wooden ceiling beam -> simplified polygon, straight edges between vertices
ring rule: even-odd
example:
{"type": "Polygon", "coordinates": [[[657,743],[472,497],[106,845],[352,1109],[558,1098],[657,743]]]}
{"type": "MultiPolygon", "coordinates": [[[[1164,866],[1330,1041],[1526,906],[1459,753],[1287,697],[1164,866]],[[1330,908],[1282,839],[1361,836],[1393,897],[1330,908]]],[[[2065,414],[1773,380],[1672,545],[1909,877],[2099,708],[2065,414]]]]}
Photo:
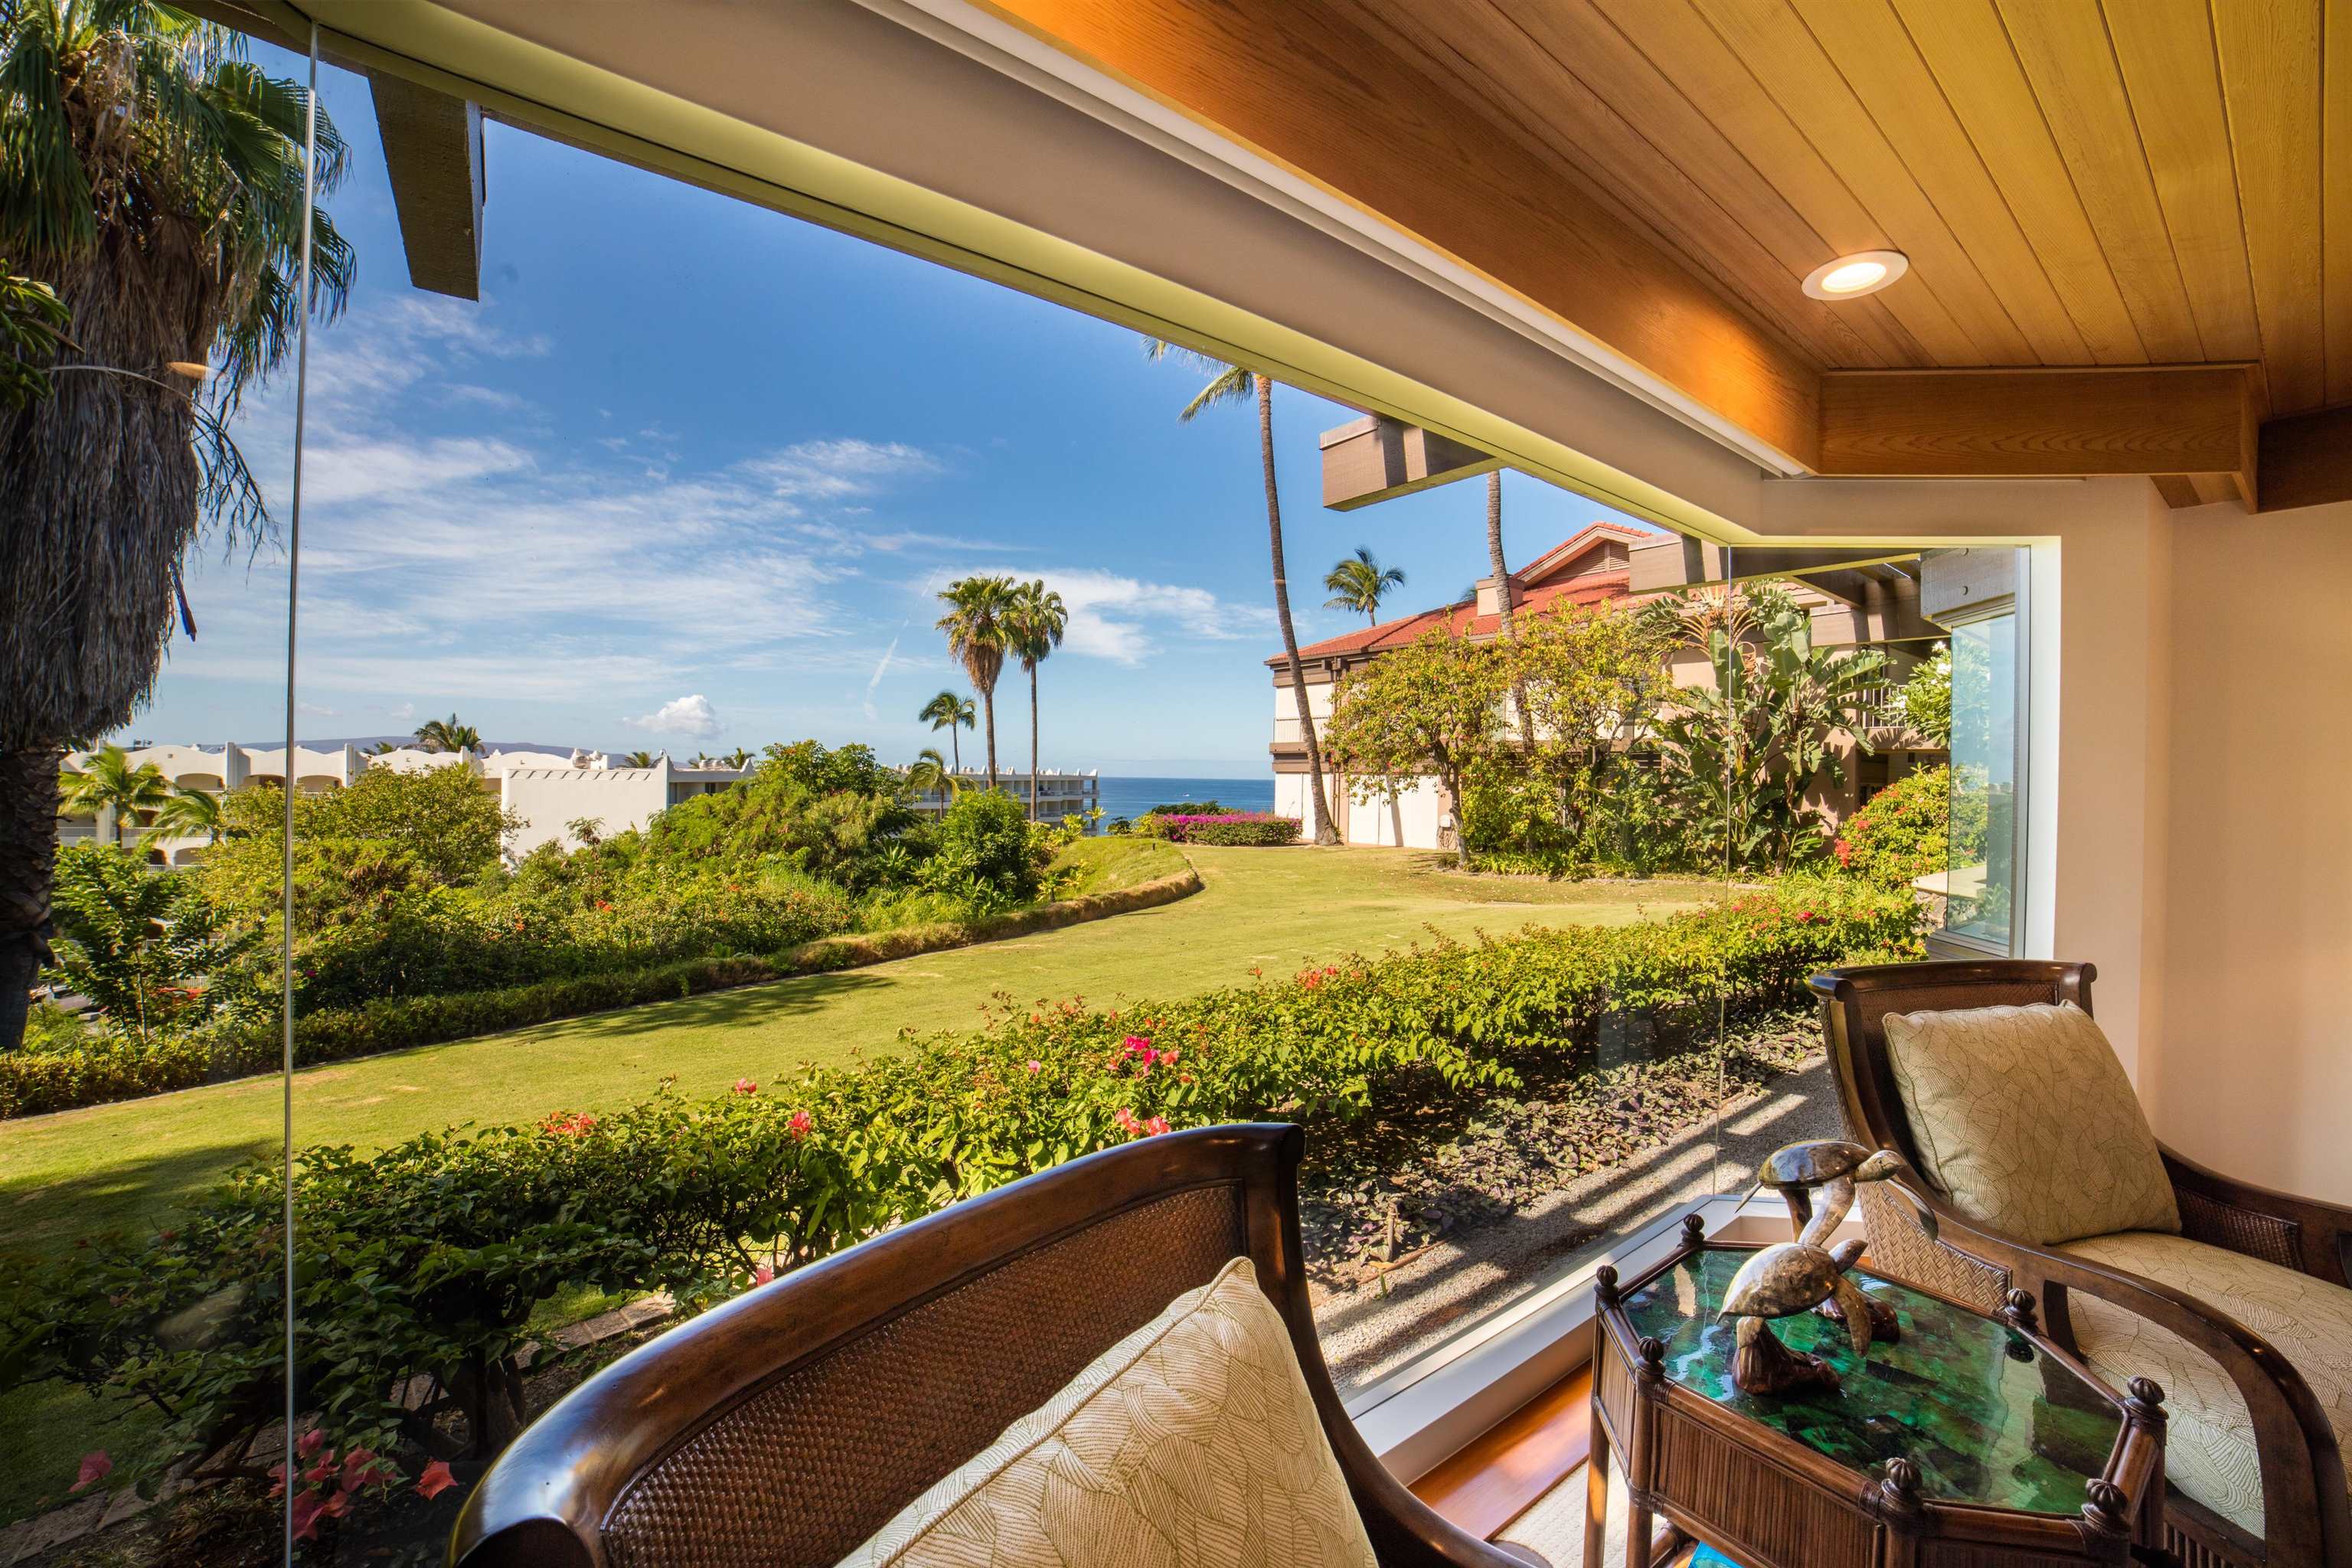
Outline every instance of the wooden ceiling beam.
{"type": "Polygon", "coordinates": [[[1320,435],[1324,507],[1336,510],[1349,510],[1440,485],[1490,472],[1503,466],[1502,459],[1435,433],[1382,416],[1368,416],[1320,435]]]}
{"type": "Polygon", "coordinates": [[[2269,421],[2260,427],[2261,489],[2258,510],[2271,510],[2352,500],[2352,406],[2269,421]]]}
{"type": "Polygon", "coordinates": [[[480,106],[397,77],[372,72],[371,89],[411,282],[418,288],[468,300],[479,300],[481,220],[485,192],[482,121],[480,106]]]}

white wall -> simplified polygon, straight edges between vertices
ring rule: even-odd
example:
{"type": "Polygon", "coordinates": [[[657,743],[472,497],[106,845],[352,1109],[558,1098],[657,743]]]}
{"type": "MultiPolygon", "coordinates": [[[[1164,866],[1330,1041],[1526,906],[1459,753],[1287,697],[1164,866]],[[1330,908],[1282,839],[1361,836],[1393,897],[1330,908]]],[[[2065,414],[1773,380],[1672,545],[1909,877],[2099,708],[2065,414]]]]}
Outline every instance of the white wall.
{"type": "Polygon", "coordinates": [[[600,833],[607,837],[642,827],[668,805],[670,766],[666,761],[646,769],[517,768],[502,775],[502,805],[523,817],[525,826],[508,841],[509,852],[520,858],[544,844],[568,842],[567,823],[584,816],[600,819],[600,833]]]}

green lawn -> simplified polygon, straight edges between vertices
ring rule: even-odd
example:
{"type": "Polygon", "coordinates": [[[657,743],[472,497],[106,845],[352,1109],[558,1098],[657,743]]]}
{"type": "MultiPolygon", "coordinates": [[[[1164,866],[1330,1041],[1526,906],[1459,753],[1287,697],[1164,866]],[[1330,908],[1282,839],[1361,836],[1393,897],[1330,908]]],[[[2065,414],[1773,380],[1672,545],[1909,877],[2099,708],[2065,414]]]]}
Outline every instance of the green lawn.
{"type": "MultiPolygon", "coordinates": [[[[429,1127],[535,1121],[553,1110],[613,1106],[649,1093],[669,1074],[688,1094],[720,1091],[741,1077],[768,1080],[805,1062],[836,1064],[890,1048],[898,1033],[977,1026],[984,1002],[1000,990],[1023,1000],[1080,994],[1096,1003],[1182,994],[1246,981],[1253,965],[1278,972],[1343,954],[1540,923],[1623,923],[1691,906],[1707,891],[1697,882],[1572,883],[1464,877],[1413,851],[1189,848],[1205,889],[1175,904],[1027,937],[690,998],[305,1070],[295,1077],[296,1140],[379,1148],[429,1127]]],[[[280,1134],[281,1089],[276,1078],[259,1078],[0,1124],[0,1248],[50,1252],[79,1235],[148,1219],[200,1188],[241,1157],[274,1149],[280,1134]]],[[[1087,890],[1164,873],[1165,866],[1108,856],[1087,890]]]]}
{"type": "MultiPolygon", "coordinates": [[[[1545,923],[1626,923],[1696,905],[1711,890],[1699,882],[1566,883],[1461,876],[1437,857],[1402,850],[1188,848],[1205,889],[1179,903],[1039,934],[306,1070],[294,1080],[297,1141],[375,1147],[453,1122],[533,1121],[553,1110],[615,1106],[648,1093],[668,1074],[688,1093],[719,1092],[742,1076],[767,1080],[804,1062],[838,1063],[888,1049],[899,1033],[974,1026],[989,995],[1002,990],[1021,1000],[1081,994],[1097,1003],[1178,995],[1247,981],[1254,965],[1276,973],[1342,955],[1545,923]]],[[[80,1234],[151,1220],[208,1183],[240,1157],[274,1149],[280,1134],[281,1085],[269,1077],[0,1124],[0,1249],[53,1253],[80,1234]]],[[[0,1450],[42,1455],[42,1462],[0,1477],[0,1523],[60,1496],[81,1451],[140,1447],[147,1417],[105,1419],[87,1397],[52,1385],[0,1400],[0,1450]]],[[[1172,850],[1112,842],[1082,844],[1068,853],[1084,867],[1073,891],[1108,891],[1167,874],[1179,864],[1172,850]]]]}

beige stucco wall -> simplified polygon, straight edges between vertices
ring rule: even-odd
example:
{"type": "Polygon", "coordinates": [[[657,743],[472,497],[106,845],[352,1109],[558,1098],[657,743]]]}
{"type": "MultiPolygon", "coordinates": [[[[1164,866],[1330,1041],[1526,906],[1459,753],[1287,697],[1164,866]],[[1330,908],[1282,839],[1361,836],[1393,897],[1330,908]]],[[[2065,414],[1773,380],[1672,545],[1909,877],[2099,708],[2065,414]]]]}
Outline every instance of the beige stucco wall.
{"type": "Polygon", "coordinates": [[[2173,513],[2169,529],[2176,588],[2168,666],[2171,720],[2165,756],[2169,784],[2161,1028],[2154,1047],[2143,1047],[2139,1082],[2164,1136],[2191,1156],[2263,1184],[2352,1203],[2352,645],[2343,605],[2352,583],[2352,504],[2248,517],[2225,505],[2173,513]]]}

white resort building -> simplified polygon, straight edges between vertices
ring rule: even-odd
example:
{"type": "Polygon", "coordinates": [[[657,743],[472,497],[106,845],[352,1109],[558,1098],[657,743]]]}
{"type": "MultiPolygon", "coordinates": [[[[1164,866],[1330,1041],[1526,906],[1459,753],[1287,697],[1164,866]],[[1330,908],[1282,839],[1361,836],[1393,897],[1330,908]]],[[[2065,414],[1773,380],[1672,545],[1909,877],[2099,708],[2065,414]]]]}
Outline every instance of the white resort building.
{"type": "MultiPolygon", "coordinates": [[[[372,766],[408,772],[455,765],[468,768],[522,825],[506,841],[508,855],[518,859],[546,843],[570,844],[572,822],[593,817],[604,837],[645,827],[656,814],[691,796],[726,789],[751,772],[708,759],[685,763],[663,755],[647,767],[632,766],[613,753],[575,750],[568,752],[512,749],[440,751],[407,746],[376,752],[344,745],[320,749],[297,747],[291,770],[294,787],[309,794],[346,787],[372,766]]],[[[136,744],[124,749],[131,766],[152,763],[169,784],[221,795],[259,784],[283,787],[289,775],[286,750],[227,745],[136,744]]],[[[159,833],[146,822],[119,824],[110,807],[96,816],[60,816],[58,834],[60,845],[93,841],[140,844],[155,865],[182,866],[199,859],[207,845],[203,837],[159,833]]],[[[1099,773],[1046,770],[1038,773],[1037,819],[1049,823],[1096,809],[1099,797],[1099,773]]],[[[947,810],[954,793],[943,788],[910,795],[907,804],[919,814],[932,817],[947,810]]],[[[999,786],[1025,807],[1029,797],[1029,773],[999,771],[999,786]]],[[[956,775],[956,789],[985,788],[985,771],[968,769],[956,775]]],[[[67,758],[67,767],[79,769],[89,753],[77,752],[67,758]]]]}
{"type": "MultiPolygon", "coordinates": [[[[291,770],[293,787],[310,794],[348,786],[371,766],[410,772],[446,766],[465,766],[523,823],[507,840],[508,853],[519,858],[545,843],[568,841],[572,821],[593,817],[606,836],[643,827],[661,810],[693,795],[725,789],[747,771],[708,762],[694,766],[662,756],[647,768],[623,765],[609,752],[506,750],[443,752],[408,746],[373,753],[345,745],[324,749],[296,748],[291,770]]],[[[289,772],[285,748],[261,749],[230,743],[215,746],[165,744],[126,747],[132,766],[150,763],[171,784],[219,795],[257,784],[285,785],[289,772]]],[[[124,843],[141,842],[153,863],[177,866],[194,862],[206,847],[203,837],[162,835],[142,823],[121,825],[124,843]]],[[[115,840],[119,826],[110,808],[96,817],[60,817],[59,844],[115,840]]],[[[73,753],[66,764],[79,768],[88,753],[73,753]]]]}

